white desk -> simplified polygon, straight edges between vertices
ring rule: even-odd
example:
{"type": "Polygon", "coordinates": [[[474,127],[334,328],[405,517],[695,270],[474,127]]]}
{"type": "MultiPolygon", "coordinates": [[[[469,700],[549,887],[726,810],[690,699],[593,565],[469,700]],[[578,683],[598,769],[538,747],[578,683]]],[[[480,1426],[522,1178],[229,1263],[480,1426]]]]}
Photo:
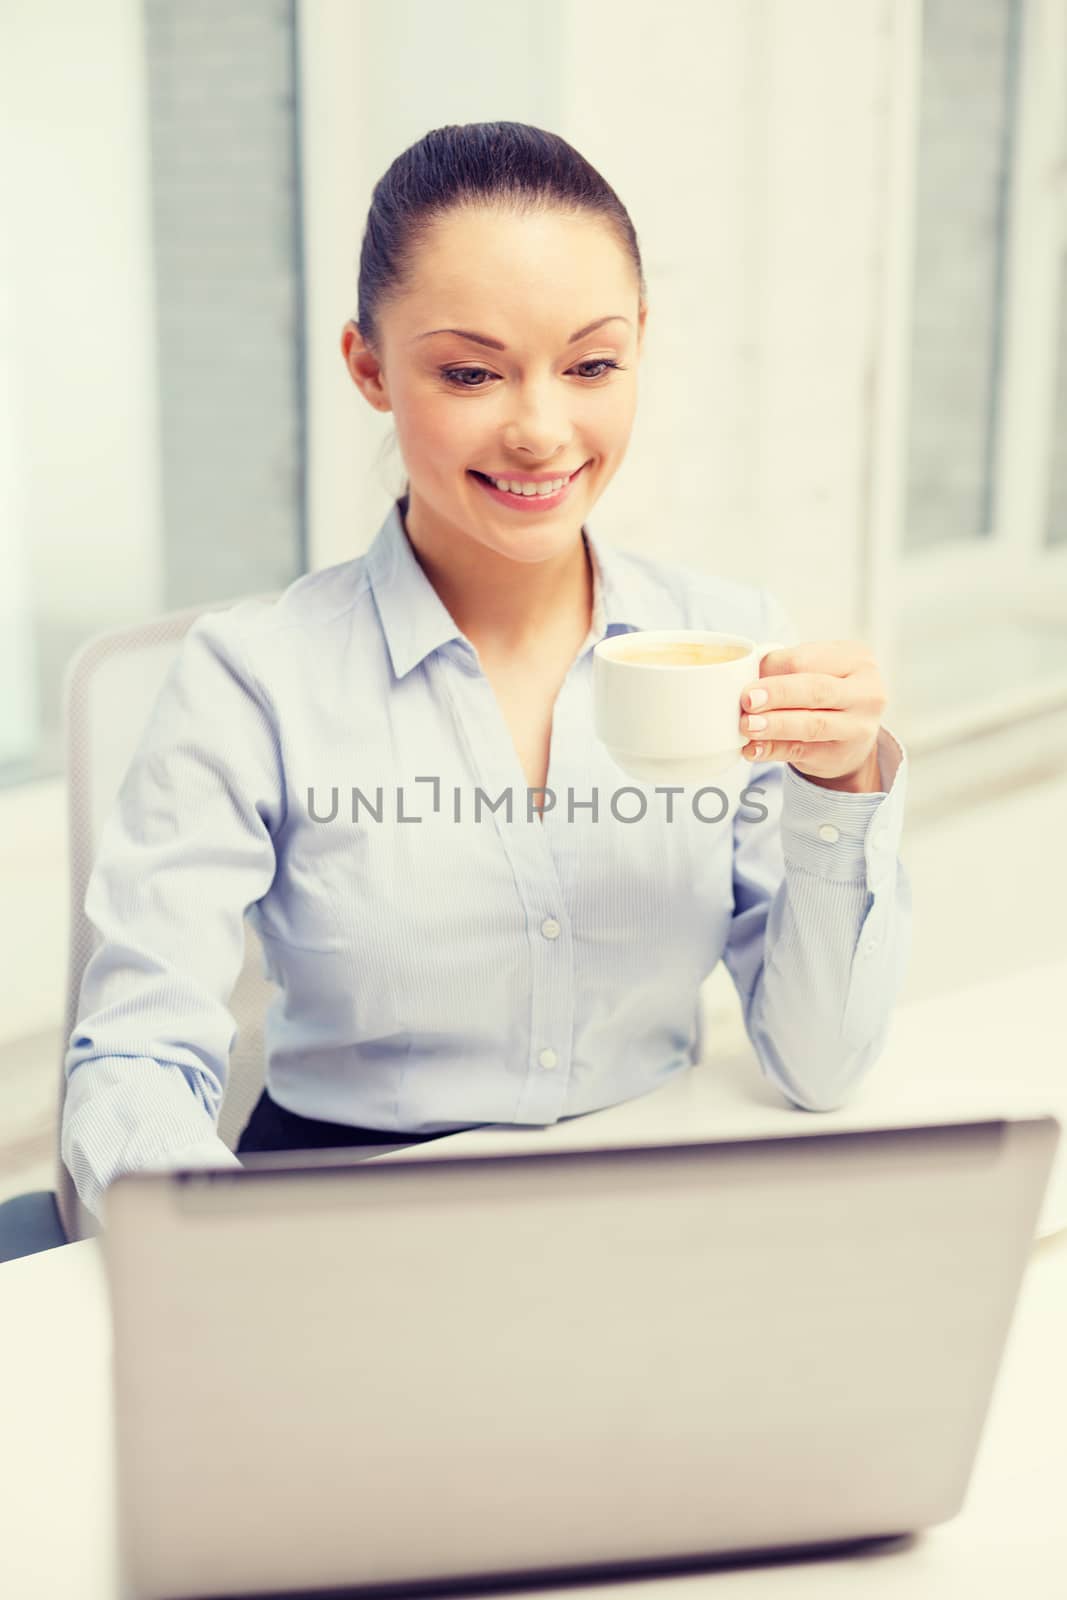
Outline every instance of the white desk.
{"type": "MultiPolygon", "coordinates": [[[[816,1597],[999,1600],[1010,1590],[1029,1600],[1062,1600],[1067,1590],[1067,1380],[1067,1232],[1035,1242],[965,1507],[953,1521],[874,1553],[778,1562],[551,1590],[558,1600],[616,1589],[618,1600],[683,1600],[683,1591],[782,1600],[816,1597]]],[[[785,1129],[796,1135],[1026,1110],[1054,1112],[1067,1128],[1067,1085],[1063,1069],[1062,998],[1067,989],[1067,963],[1060,961],[971,992],[940,997],[898,1013],[885,1053],[854,1104],[837,1113],[812,1115],[786,1109],[760,1078],[747,1043],[714,1041],[715,1056],[639,1100],[544,1129],[484,1129],[373,1158],[387,1160],[689,1139],[758,1137],[785,1129]]],[[[113,1501],[109,1314],[99,1242],[91,1240],[2,1265],[0,1276],[0,1592],[22,1600],[115,1600],[118,1593],[113,1501]]],[[[1042,1230],[1067,1227],[1067,1187],[1062,1150],[1042,1217],[1042,1230]]]]}

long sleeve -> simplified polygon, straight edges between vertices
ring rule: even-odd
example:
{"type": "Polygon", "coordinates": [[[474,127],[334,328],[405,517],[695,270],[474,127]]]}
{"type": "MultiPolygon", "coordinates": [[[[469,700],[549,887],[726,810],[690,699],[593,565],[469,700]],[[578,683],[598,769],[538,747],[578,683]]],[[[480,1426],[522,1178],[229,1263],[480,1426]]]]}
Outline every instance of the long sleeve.
{"type": "Polygon", "coordinates": [[[267,892],[277,867],[272,839],[284,811],[284,788],[275,725],[238,642],[248,600],[224,612],[204,613],[190,626],[161,690],[104,826],[86,892],[85,911],[99,938],[82,978],[77,1021],[66,1051],[61,1151],[82,1201],[99,1218],[104,1189],[121,1171],[240,1163],[216,1132],[236,1025],[227,1005],[244,957],[244,911],[267,892]]]}
{"type": "MultiPolygon", "coordinates": [[[[765,1076],[795,1105],[806,1110],[832,1110],[845,1102],[881,1054],[907,966],[911,942],[911,889],[899,852],[908,761],[900,742],[883,726],[877,740],[882,792],[854,794],[823,789],[781,762],[755,763],[748,784],[764,791],[734,819],[734,911],[724,959],[741,1000],[745,1027],[765,1076]],[[768,812],[764,820],[750,821],[757,804],[768,812]]],[[[795,631],[775,600],[766,595],[765,637],[794,643],[795,631]]]]}

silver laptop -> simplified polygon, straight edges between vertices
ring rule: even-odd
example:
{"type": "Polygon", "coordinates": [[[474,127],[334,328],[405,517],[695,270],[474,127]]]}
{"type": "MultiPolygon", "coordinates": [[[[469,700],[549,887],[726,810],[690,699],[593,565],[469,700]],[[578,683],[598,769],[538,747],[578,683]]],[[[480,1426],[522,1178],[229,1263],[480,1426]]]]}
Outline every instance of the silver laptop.
{"type": "Polygon", "coordinates": [[[964,1498],[1060,1130],[1051,1116],[950,1125],[590,1151],[358,1161],[347,1151],[245,1157],[245,1170],[125,1174],[107,1191],[103,1241],[113,1316],[119,1521],[125,1595],[148,1600],[438,1589],[521,1578],[542,1581],[684,1569],[759,1551],[769,1555],[911,1533],[954,1516],[964,1498]]]}

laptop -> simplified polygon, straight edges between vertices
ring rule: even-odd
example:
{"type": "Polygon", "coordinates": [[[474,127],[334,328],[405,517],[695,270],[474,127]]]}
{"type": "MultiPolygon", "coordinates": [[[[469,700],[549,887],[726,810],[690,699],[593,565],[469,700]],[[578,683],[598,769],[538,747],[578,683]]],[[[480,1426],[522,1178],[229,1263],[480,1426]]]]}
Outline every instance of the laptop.
{"type": "Polygon", "coordinates": [[[1052,1116],[956,1124],[545,1153],[358,1161],[349,1151],[248,1155],[243,1169],[124,1174],[107,1189],[102,1240],[113,1320],[119,1534],[124,1595],[135,1600],[415,1592],[680,1570],[749,1554],[784,1555],[900,1536],[951,1519],[963,1503],[1061,1128],[1052,1116]]]}

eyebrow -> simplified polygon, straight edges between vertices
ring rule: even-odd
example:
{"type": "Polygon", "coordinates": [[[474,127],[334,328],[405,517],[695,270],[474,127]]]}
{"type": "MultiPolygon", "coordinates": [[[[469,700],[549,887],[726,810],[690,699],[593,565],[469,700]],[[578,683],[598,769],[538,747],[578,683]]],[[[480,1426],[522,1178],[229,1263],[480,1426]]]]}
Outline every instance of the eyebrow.
{"type": "MultiPolygon", "coordinates": [[[[443,328],[429,331],[418,336],[416,341],[442,333],[450,333],[472,342],[497,350],[504,350],[508,347],[502,342],[482,334],[456,328],[443,328]]],[[[629,319],[617,314],[610,314],[594,321],[581,328],[569,337],[568,344],[572,344],[611,320],[620,320],[630,325],[629,319]]]]}

